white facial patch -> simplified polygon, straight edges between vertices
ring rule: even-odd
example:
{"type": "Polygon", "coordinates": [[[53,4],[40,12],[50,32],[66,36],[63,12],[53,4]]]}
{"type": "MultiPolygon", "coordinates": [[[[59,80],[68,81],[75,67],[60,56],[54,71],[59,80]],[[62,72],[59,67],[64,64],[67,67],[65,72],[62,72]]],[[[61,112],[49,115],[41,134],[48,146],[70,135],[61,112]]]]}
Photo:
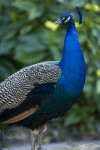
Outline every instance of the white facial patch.
{"type": "Polygon", "coordinates": [[[61,19],[64,20],[66,18],[64,17],[61,19]]]}
{"type": "Polygon", "coordinates": [[[66,23],[72,18],[68,17],[67,20],[66,19],[64,23],[66,23]]]}

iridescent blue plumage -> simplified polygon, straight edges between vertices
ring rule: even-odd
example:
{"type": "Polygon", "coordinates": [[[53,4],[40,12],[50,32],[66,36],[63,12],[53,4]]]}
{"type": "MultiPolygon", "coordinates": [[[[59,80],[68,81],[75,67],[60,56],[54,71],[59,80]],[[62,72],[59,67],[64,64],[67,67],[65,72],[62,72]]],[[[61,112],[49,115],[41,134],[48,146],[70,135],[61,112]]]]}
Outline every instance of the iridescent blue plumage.
{"type": "Polygon", "coordinates": [[[73,105],[81,94],[82,93],[85,81],[86,73],[86,66],[84,58],[78,38],[76,30],[75,23],[73,19],[73,16],[69,14],[64,14],[60,16],[60,20],[57,22],[59,22],[67,27],[67,32],[65,38],[63,53],[61,61],[57,64],[60,66],[62,73],[61,77],[58,80],[56,84],[56,88],[54,88],[52,94],[51,92],[51,97],[50,97],[43,103],[42,104],[40,108],[34,115],[29,117],[30,118],[25,118],[27,119],[18,123],[21,124],[22,124],[27,127],[32,128],[34,129],[36,125],[38,127],[46,122],[51,119],[57,117],[64,115],[73,105]],[[34,124],[31,124],[31,122],[34,122],[34,124]],[[70,18],[70,20],[67,18],[71,17],[70,18]],[[68,21],[68,22],[65,21],[68,19],[68,21]]]}

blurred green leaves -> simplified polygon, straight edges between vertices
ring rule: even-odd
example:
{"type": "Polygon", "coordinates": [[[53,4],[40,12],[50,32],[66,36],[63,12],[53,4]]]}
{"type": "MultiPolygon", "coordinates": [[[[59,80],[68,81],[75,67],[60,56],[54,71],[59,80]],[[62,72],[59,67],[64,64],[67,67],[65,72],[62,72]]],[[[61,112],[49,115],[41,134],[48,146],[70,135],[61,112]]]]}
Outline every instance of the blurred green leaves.
{"type": "Polygon", "coordinates": [[[79,26],[76,22],[77,31],[79,36],[79,40],[81,44],[87,65],[87,75],[86,82],[83,95],[78,102],[67,115],[62,118],[63,123],[64,127],[75,126],[80,129],[80,131],[88,130],[90,131],[94,130],[100,131],[100,128],[98,124],[100,124],[100,108],[100,71],[99,73],[100,67],[100,11],[99,0],[92,1],[94,0],[75,1],[73,0],[69,2],[65,0],[40,0],[0,0],[0,60],[0,81],[2,81],[10,75],[20,69],[26,66],[43,61],[54,60],[59,60],[61,59],[65,33],[67,31],[63,27],[55,28],[53,24],[58,18],[61,14],[66,12],[70,12],[70,10],[75,10],[76,5],[79,6],[83,13],[83,25],[79,26]],[[48,22],[50,26],[46,25],[48,22]]]}
{"type": "Polygon", "coordinates": [[[27,11],[31,9],[34,9],[32,10],[36,9],[36,7],[35,3],[34,3],[30,1],[16,1],[12,3],[12,7],[13,6],[17,8],[22,11],[27,11]]]}
{"type": "Polygon", "coordinates": [[[24,11],[28,13],[28,20],[31,20],[41,16],[43,11],[43,9],[42,5],[37,6],[34,2],[30,1],[16,1],[18,2],[13,2],[12,5],[14,7],[21,11],[24,11]]]}

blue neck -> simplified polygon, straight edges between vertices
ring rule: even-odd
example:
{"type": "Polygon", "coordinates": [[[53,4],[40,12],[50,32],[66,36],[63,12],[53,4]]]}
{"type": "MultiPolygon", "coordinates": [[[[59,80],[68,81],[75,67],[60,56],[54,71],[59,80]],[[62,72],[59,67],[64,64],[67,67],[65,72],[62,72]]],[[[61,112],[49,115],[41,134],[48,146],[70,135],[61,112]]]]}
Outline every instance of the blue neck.
{"type": "Polygon", "coordinates": [[[67,28],[67,32],[65,36],[64,48],[63,49],[63,55],[61,60],[59,64],[61,68],[63,74],[66,76],[67,80],[73,81],[73,85],[75,81],[77,84],[78,82],[79,86],[81,86],[83,88],[85,80],[86,74],[86,66],[84,58],[78,38],[76,30],[75,23],[73,23],[72,26],[68,26],[67,28]]]}

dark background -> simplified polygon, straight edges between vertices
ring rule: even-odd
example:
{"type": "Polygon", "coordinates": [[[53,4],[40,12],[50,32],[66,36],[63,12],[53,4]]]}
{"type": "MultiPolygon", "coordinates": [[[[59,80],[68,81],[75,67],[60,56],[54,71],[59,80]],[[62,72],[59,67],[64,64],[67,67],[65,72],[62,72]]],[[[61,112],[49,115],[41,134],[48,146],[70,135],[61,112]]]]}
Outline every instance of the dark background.
{"type": "Polygon", "coordinates": [[[59,27],[54,25],[54,23],[59,17],[63,13],[75,11],[75,7],[78,6],[83,14],[83,25],[76,24],[78,34],[79,38],[86,62],[87,66],[87,75],[86,82],[82,96],[80,98],[74,106],[69,113],[68,113],[62,118],[55,120],[50,123],[52,127],[51,131],[58,130],[62,139],[66,138],[65,133],[68,133],[68,137],[71,136],[76,138],[86,135],[86,136],[90,135],[94,137],[98,138],[100,134],[100,0],[85,0],[83,1],[73,0],[68,1],[66,0],[9,0],[0,0],[0,82],[1,82],[13,73],[24,67],[40,62],[45,61],[52,60],[56,61],[61,59],[64,42],[64,38],[66,31],[64,27],[62,26],[59,27]]]}

